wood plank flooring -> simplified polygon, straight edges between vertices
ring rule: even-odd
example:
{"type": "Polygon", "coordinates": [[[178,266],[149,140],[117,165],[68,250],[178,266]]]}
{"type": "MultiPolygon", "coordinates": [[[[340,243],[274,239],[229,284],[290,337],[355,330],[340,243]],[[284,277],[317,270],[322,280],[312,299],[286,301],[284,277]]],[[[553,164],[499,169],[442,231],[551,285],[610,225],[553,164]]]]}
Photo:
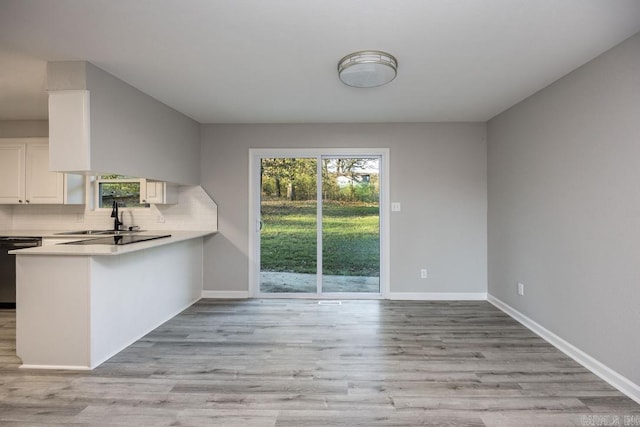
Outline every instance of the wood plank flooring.
{"type": "Polygon", "coordinates": [[[33,426],[326,426],[544,426],[623,425],[626,419],[640,424],[640,406],[486,302],[345,301],[340,305],[320,305],[315,300],[202,300],[91,372],[22,370],[15,354],[15,311],[0,311],[0,425],[33,426]]]}

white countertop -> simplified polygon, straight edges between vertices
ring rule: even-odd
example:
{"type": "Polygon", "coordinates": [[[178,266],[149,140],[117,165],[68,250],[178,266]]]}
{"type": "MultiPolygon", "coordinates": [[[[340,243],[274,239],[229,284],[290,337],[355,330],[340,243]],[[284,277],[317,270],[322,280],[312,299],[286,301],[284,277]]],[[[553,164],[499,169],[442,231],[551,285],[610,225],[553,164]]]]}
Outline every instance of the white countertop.
{"type": "MultiPolygon", "coordinates": [[[[66,231],[67,230],[0,230],[0,236],[5,237],[49,237],[47,238],[56,237],[65,237],[63,236],[55,234],[66,231]]],[[[73,235],[68,237],[74,237],[73,235]]]]}
{"type": "MultiPolygon", "coordinates": [[[[124,245],[71,245],[67,244],[49,245],[11,251],[8,253],[19,255],[51,255],[74,256],[115,255],[119,255],[147,249],[214,234],[218,232],[205,230],[191,231],[149,230],[138,232],[134,235],[163,235],[170,234],[171,237],[162,238],[124,245]]],[[[31,237],[54,238],[69,240],[82,240],[103,237],[108,237],[108,235],[59,235],[60,230],[32,230],[0,231],[0,236],[17,237],[31,237]]]]}

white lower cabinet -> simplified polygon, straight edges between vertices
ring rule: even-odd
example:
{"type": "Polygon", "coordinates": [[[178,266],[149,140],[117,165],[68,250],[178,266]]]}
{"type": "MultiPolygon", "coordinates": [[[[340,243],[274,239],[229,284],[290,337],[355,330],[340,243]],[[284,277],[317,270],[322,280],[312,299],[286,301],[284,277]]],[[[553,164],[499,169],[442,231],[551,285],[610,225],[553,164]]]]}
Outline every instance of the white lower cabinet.
{"type": "Polygon", "coordinates": [[[59,173],[49,171],[49,148],[47,138],[2,138],[0,142],[0,204],[84,204],[85,198],[84,184],[85,180],[83,176],[59,173]]]}

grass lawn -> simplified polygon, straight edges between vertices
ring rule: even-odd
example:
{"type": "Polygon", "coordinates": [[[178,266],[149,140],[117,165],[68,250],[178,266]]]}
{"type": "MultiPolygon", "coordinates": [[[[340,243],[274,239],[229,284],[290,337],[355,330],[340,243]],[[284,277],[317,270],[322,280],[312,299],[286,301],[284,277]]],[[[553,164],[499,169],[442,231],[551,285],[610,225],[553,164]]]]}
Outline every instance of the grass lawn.
{"type": "MultiPolygon", "coordinates": [[[[359,203],[325,202],[323,208],[323,273],[329,275],[364,276],[379,276],[379,210],[377,205],[359,203]]],[[[314,201],[263,201],[261,205],[263,226],[261,234],[261,271],[316,273],[316,256],[317,252],[316,235],[316,206],[314,201]]]]}

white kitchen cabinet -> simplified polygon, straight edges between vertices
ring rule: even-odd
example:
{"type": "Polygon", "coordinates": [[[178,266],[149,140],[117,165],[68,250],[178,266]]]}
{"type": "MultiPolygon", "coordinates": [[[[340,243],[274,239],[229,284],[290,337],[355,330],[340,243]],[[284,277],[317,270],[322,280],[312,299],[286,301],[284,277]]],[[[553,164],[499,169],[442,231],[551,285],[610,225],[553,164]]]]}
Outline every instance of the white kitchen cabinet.
{"type": "Polygon", "coordinates": [[[4,204],[11,203],[20,203],[24,202],[25,194],[25,154],[26,148],[25,144],[8,141],[0,145],[0,203],[4,204]]]}
{"type": "Polygon", "coordinates": [[[170,183],[159,181],[147,180],[143,179],[141,182],[140,197],[141,203],[160,204],[178,204],[178,186],[170,183]]]}
{"type": "Polygon", "coordinates": [[[0,140],[0,204],[84,204],[84,177],[76,175],[69,175],[49,171],[49,150],[47,138],[5,138],[0,140]]]}
{"type": "Polygon", "coordinates": [[[62,171],[86,171],[91,170],[90,119],[89,111],[90,101],[90,95],[88,90],[67,90],[63,91],[49,91],[49,138],[51,142],[50,164],[51,170],[62,171]]]}

